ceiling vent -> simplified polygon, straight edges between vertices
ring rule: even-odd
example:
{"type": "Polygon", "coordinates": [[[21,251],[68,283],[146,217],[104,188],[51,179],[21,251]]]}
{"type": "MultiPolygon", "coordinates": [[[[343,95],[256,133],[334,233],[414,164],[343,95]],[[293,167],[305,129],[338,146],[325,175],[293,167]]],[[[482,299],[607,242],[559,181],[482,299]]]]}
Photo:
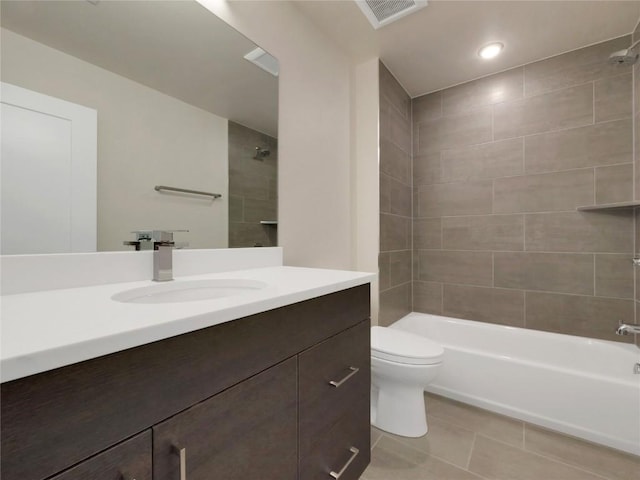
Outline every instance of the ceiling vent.
{"type": "Polygon", "coordinates": [[[354,0],[357,4],[374,28],[377,29],[382,27],[407,15],[417,11],[427,6],[427,0],[354,0]]]}

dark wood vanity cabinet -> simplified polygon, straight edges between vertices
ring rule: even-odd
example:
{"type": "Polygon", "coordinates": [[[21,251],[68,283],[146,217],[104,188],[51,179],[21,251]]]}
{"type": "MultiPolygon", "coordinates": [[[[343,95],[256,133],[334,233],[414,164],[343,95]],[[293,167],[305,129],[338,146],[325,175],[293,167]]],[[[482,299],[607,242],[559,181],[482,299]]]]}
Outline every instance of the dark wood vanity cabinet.
{"type": "Polygon", "coordinates": [[[146,345],[5,383],[1,387],[1,450],[0,473],[3,480],[77,480],[181,480],[181,461],[188,480],[302,479],[332,479],[330,473],[345,469],[340,480],[358,479],[369,461],[369,391],[370,385],[369,288],[366,284],[146,345]]]}

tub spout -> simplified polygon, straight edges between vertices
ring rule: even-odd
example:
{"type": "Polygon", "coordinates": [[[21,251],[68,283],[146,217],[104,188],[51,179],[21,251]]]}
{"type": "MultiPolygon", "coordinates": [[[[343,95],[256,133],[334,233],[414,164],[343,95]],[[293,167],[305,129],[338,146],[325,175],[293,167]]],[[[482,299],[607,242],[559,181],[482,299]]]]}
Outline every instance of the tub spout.
{"type": "Polygon", "coordinates": [[[640,324],[627,324],[621,323],[616,331],[617,336],[618,335],[627,335],[630,333],[640,334],[640,324]]]}

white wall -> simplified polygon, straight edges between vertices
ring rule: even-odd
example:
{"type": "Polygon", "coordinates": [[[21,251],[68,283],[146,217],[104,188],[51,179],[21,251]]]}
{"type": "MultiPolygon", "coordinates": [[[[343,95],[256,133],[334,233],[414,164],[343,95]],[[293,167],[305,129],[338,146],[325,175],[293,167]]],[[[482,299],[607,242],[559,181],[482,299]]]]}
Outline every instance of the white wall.
{"type": "Polygon", "coordinates": [[[132,249],[122,245],[123,240],[132,239],[131,230],[156,228],[173,229],[189,229],[190,233],[177,236],[177,241],[188,241],[191,248],[226,248],[228,240],[228,172],[227,120],[197,108],[91,64],[2,29],[2,80],[32,90],[96,109],[98,113],[98,251],[132,249]],[[223,197],[217,200],[161,194],[152,189],[159,184],[221,193],[223,197]]]}
{"type": "Polygon", "coordinates": [[[278,1],[255,1],[227,2],[223,0],[198,0],[204,5],[243,34],[279,59],[280,65],[279,89],[279,206],[278,245],[284,247],[285,265],[349,269],[354,268],[356,263],[352,251],[352,209],[350,107],[350,64],[346,55],[326,37],[290,3],[278,1]]]}

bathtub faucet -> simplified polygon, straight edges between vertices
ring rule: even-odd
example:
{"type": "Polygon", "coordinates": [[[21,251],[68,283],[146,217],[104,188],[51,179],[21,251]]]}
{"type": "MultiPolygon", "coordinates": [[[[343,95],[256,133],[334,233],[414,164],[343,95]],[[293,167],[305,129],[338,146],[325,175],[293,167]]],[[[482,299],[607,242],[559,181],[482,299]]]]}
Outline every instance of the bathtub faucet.
{"type": "Polygon", "coordinates": [[[617,336],[618,335],[627,335],[630,333],[640,334],[640,324],[627,324],[621,323],[616,331],[617,336]]]}

